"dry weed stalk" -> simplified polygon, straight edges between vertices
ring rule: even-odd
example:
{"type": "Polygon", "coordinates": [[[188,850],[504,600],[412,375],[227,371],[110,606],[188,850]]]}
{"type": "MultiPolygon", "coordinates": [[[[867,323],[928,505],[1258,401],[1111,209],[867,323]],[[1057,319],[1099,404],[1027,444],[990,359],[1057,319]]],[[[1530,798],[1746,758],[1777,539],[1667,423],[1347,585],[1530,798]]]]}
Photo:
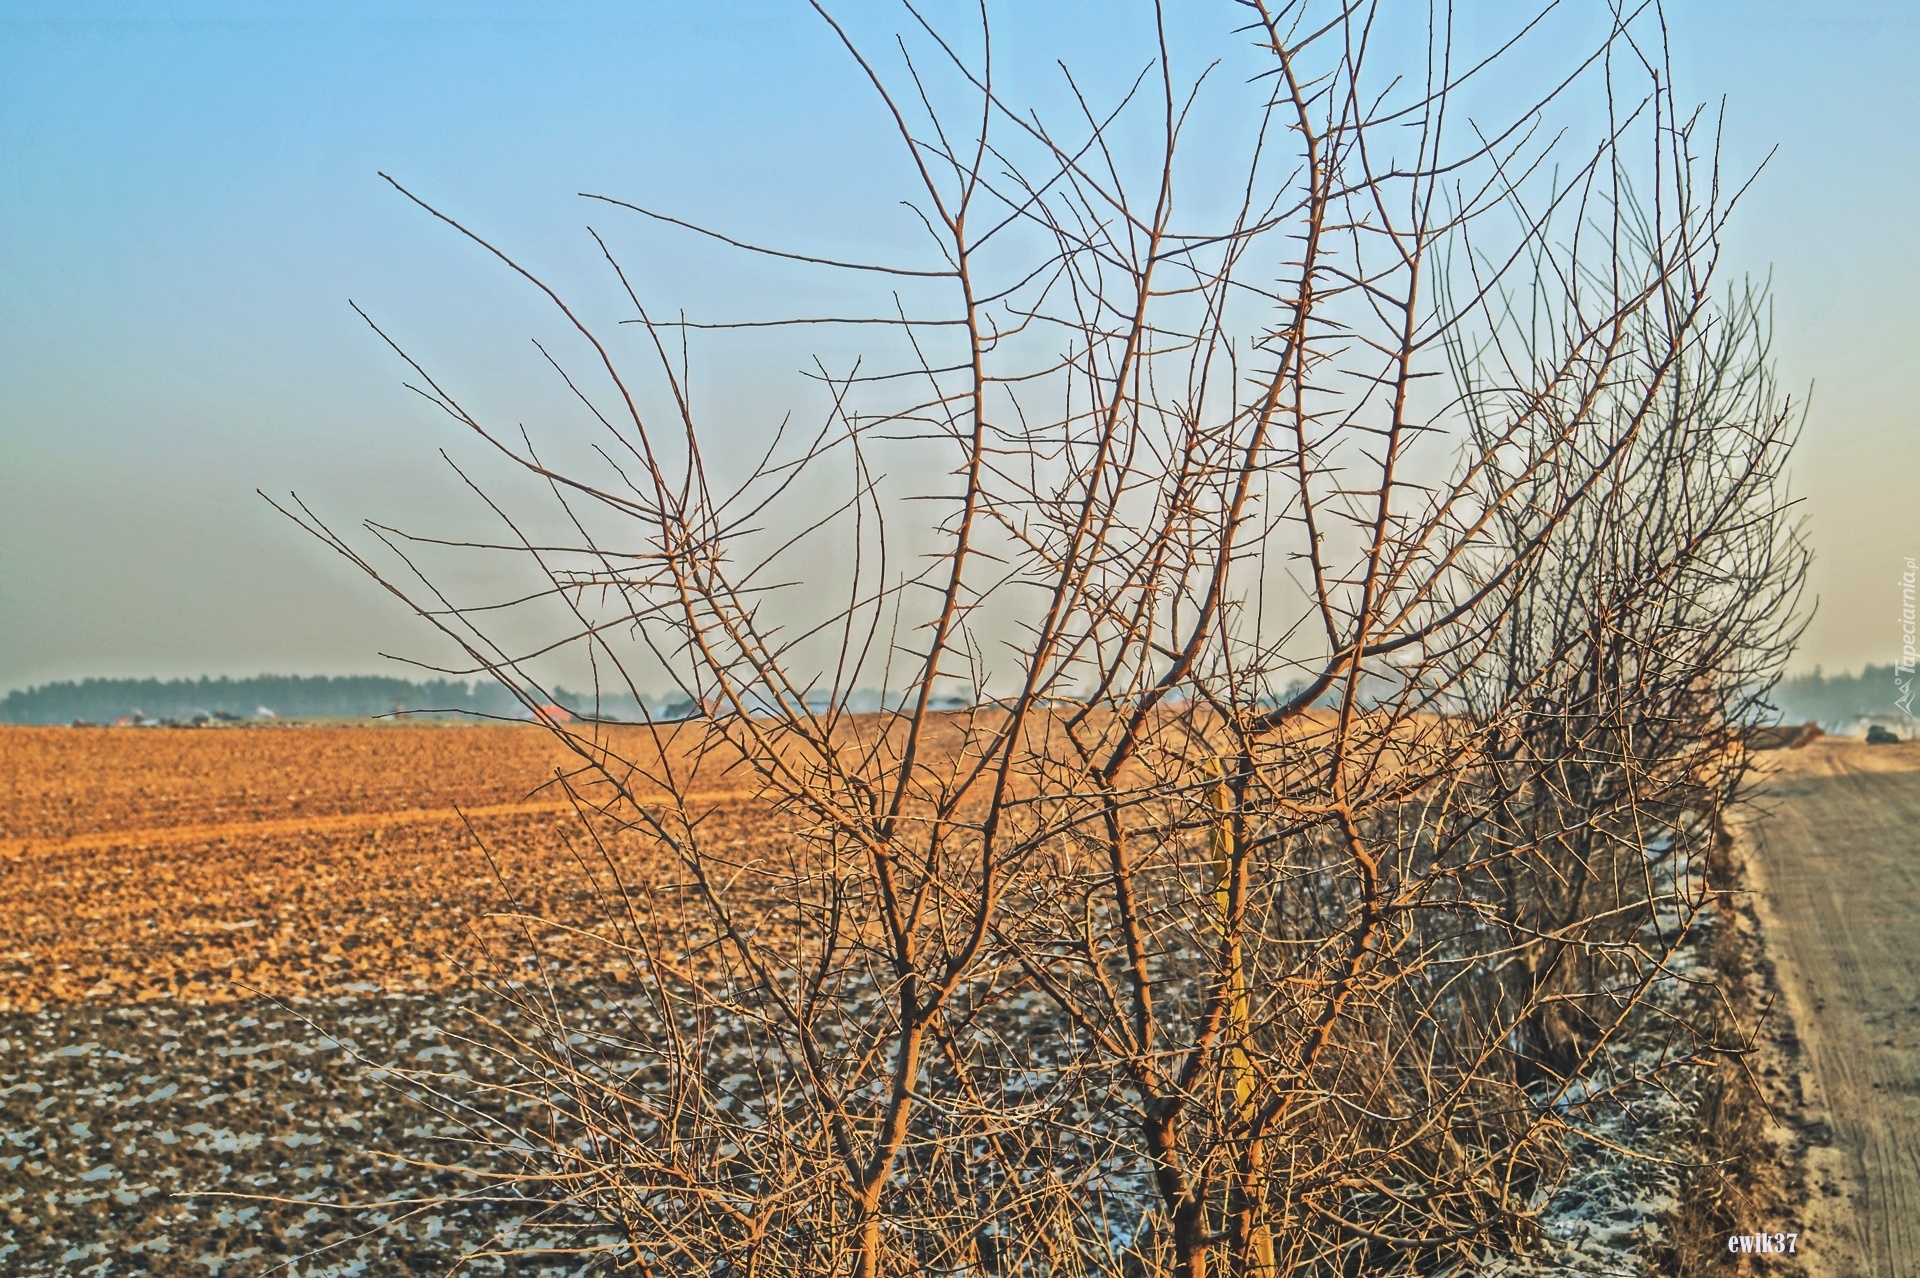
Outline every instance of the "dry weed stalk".
{"type": "MultiPolygon", "coordinates": [[[[917,174],[932,266],[858,264],[707,236],[894,290],[875,364],[821,379],[831,401],[815,436],[726,486],[687,386],[686,325],[657,320],[607,251],[654,361],[643,376],[530,271],[434,209],[556,303],[586,360],[563,376],[605,430],[602,472],[549,465],[414,364],[422,392],[540,483],[568,533],[555,539],[488,498],[541,587],[608,688],[634,692],[664,668],[699,711],[622,754],[590,723],[553,726],[578,752],[584,865],[604,890],[618,1028],[578,1033],[569,993],[506,973],[542,1032],[522,1035],[524,1078],[440,1083],[449,1109],[517,1163],[497,1192],[553,1204],[555,1228],[600,1221],[597,1248],[639,1273],[1434,1273],[1522,1247],[1583,1117],[1662,1082],[1625,1044],[1664,1034],[1663,1070],[1721,1051],[1661,999],[1703,900],[1706,845],[1743,775],[1743,736],[1789,643],[1805,555],[1786,520],[1781,474],[1793,421],[1768,372],[1760,303],[1713,280],[1727,208],[1701,118],[1676,109],[1657,10],[1619,11],[1590,57],[1497,130],[1468,118],[1462,96],[1530,48],[1523,39],[1460,66],[1449,13],[1421,11],[1425,65],[1373,67],[1409,15],[1382,4],[1246,3],[1240,139],[1190,150],[1189,119],[1207,89],[1160,48],[1131,90],[1058,124],[1005,99],[986,50],[970,57],[927,24],[897,83],[841,34],[896,126],[917,174]],[[689,793],[721,768],[762,796],[764,828],[713,827],[689,793]],[[837,536],[840,592],[775,584],[791,555],[837,536]],[[1585,152],[1544,124],[1581,93],[1607,116],[1585,152]],[[670,853],[673,876],[636,882],[611,830],[670,853]],[[544,1123],[505,1123],[490,1101],[519,1089],[544,1123]],[[879,713],[852,713],[858,680],[901,690],[879,713]],[[816,474],[841,476],[841,502],[818,514],[816,474]],[[938,708],[957,682],[972,708],[938,708]]],[[[311,522],[530,703],[543,699],[524,652],[499,639],[498,614],[392,575],[311,522]]],[[[369,524],[411,567],[422,545],[369,524]]]]}

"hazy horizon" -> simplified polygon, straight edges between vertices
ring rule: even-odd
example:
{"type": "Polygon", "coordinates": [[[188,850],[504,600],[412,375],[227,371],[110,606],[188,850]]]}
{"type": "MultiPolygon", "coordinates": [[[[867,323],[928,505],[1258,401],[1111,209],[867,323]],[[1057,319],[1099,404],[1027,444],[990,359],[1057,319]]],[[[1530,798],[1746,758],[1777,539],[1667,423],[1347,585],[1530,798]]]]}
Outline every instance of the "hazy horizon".
{"type": "MultiPolygon", "coordinates": [[[[340,6],[319,17],[271,4],[0,4],[0,135],[9,158],[0,197],[0,692],[62,679],[423,673],[377,656],[440,657],[422,625],[254,495],[295,489],[344,525],[369,516],[458,529],[472,522],[437,449],[467,447],[452,425],[402,386],[405,371],[346,304],[350,297],[479,395],[538,405],[525,386],[534,303],[376,176],[390,172],[597,305],[614,303],[586,224],[620,235],[650,295],[708,316],[775,313],[785,300],[660,232],[585,206],[575,192],[603,191],[804,251],[906,255],[922,251],[902,210],[903,157],[868,88],[805,4],[766,4],[740,12],[663,4],[340,6]]],[[[1779,146],[1733,219],[1724,273],[1772,277],[1782,385],[1813,400],[1793,473],[1817,556],[1808,592],[1822,601],[1792,670],[1855,671],[1899,658],[1900,569],[1920,548],[1905,489],[1920,464],[1920,415],[1902,381],[1920,330],[1920,252],[1902,225],[1920,190],[1920,13],[1892,3],[1837,5],[1814,17],[1784,3],[1681,2],[1668,6],[1682,100],[1726,103],[1726,173],[1743,177],[1779,146]]],[[[1065,55],[1074,66],[1136,60],[1144,11],[1136,4],[1094,31],[1064,3],[995,11],[1002,47],[1065,55]]],[[[704,373],[723,408],[748,418],[784,394],[779,376],[712,360],[704,373]]],[[[875,45],[910,18],[897,6],[838,5],[859,37],[875,45]]],[[[1181,30],[1216,34],[1232,18],[1226,4],[1185,11],[1181,30]]],[[[966,24],[966,9],[937,5],[934,19],[966,24]]]]}

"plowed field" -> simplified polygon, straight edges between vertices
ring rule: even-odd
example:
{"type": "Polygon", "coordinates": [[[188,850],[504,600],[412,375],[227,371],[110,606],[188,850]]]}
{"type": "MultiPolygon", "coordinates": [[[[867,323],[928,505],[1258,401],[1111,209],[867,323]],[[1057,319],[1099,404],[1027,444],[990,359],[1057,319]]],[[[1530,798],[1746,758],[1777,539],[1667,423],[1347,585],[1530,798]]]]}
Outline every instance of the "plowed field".
{"type": "MultiPolygon", "coordinates": [[[[476,1247],[509,1251],[526,1212],[500,1202],[421,1214],[364,1204],[440,1182],[411,1164],[463,1161],[449,1128],[390,1080],[389,1064],[489,1070],[481,1021],[510,1022],[515,1013],[463,972],[485,915],[509,902],[557,921],[600,918],[579,822],[551,779],[577,761],[535,727],[0,729],[0,1274],[257,1274],[276,1269],[306,1275],[440,1272],[476,1247]]],[[[608,962],[603,951],[560,932],[540,939],[550,968],[608,962]]],[[[720,778],[710,796],[716,825],[747,817],[720,778]]],[[[547,1273],[508,1254],[476,1265],[475,1272],[547,1273]]],[[[647,875],[643,844],[623,840],[624,872],[647,875]]],[[[578,996],[590,1020],[595,996],[578,996]]]]}
{"type": "MultiPolygon", "coordinates": [[[[418,990],[448,985],[474,919],[508,899],[565,918],[570,898],[586,907],[591,888],[579,865],[580,824],[553,777],[578,763],[545,731],[531,727],[381,727],[293,729],[0,729],[0,1011],[33,1011],[53,1002],[174,998],[196,1003],[244,998],[317,996],[370,985],[418,990]]],[[[707,796],[723,821],[741,797],[718,787],[707,796]]]]}

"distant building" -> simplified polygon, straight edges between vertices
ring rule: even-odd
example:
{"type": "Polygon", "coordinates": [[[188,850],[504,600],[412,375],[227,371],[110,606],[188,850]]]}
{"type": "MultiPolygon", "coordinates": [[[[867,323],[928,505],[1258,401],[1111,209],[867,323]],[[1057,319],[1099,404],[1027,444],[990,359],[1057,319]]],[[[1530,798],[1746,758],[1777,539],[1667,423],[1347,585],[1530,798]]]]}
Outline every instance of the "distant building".
{"type": "Polygon", "coordinates": [[[1863,736],[1874,742],[1914,740],[1914,726],[1912,721],[1899,714],[1873,714],[1859,717],[1848,727],[1847,736],[1863,736]]]}

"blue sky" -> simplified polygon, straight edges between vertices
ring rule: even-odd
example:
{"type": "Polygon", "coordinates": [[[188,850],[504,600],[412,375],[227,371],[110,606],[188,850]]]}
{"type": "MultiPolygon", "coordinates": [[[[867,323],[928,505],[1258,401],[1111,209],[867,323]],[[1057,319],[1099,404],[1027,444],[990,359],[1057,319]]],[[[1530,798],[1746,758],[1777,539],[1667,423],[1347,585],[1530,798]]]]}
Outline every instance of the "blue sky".
{"type": "MultiPolygon", "coordinates": [[[[514,401],[532,302],[377,179],[383,169],[611,308],[585,223],[627,234],[646,287],[693,304],[765,313],[751,275],[585,206],[573,193],[596,189],[831,254],[917,252],[900,149],[832,36],[804,4],[0,4],[0,688],[81,675],[374,671],[377,651],[413,645],[415,625],[253,495],[297,488],[332,516],[456,517],[437,449],[459,445],[452,427],[400,388],[400,368],[346,306],[351,297],[481,392],[514,401]]],[[[1907,383],[1920,368],[1920,254],[1912,224],[1920,187],[1920,5],[1672,0],[1667,7],[1684,98],[1728,101],[1728,167],[1742,172],[1779,147],[1734,222],[1733,268],[1774,277],[1780,367],[1789,386],[1818,385],[1796,472],[1815,544],[1821,609],[1798,665],[1837,668],[1893,659],[1898,570],[1920,547],[1911,490],[1920,472],[1920,408],[1907,383]]],[[[1139,60],[1141,7],[1034,3],[1003,7],[1001,41],[1086,66],[1139,60]]],[[[840,6],[852,27],[871,41],[910,21],[902,9],[865,2],[840,6]]],[[[1185,7],[1195,33],[1228,25],[1227,5],[1185,7]]]]}

